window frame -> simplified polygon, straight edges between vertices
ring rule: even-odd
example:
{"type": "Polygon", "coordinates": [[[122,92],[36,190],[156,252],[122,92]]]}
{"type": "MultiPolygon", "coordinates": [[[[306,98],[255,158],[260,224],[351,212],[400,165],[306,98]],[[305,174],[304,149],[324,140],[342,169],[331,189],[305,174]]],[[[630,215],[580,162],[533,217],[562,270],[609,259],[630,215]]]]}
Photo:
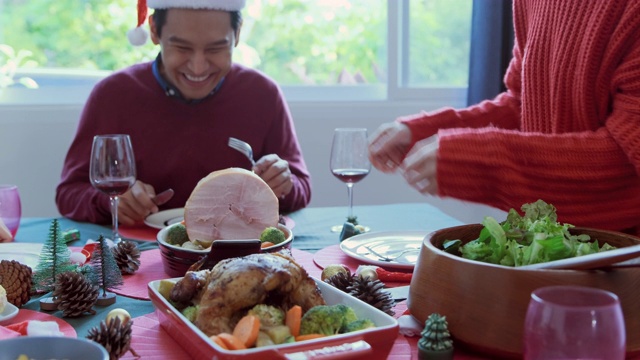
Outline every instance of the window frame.
{"type": "MultiPolygon", "coordinates": [[[[423,103],[426,108],[445,106],[461,106],[466,103],[467,93],[467,86],[433,87],[408,87],[409,65],[409,0],[387,0],[387,43],[388,75],[387,84],[340,85],[332,86],[320,85],[316,86],[282,85],[282,89],[289,104],[304,105],[334,103],[368,103],[389,104],[392,108],[403,103],[423,103]]],[[[106,71],[94,71],[71,69],[42,69],[20,69],[17,75],[30,76],[47,84],[37,89],[28,89],[17,86],[0,89],[0,107],[16,105],[83,105],[95,84],[112,72],[106,71]]]]}

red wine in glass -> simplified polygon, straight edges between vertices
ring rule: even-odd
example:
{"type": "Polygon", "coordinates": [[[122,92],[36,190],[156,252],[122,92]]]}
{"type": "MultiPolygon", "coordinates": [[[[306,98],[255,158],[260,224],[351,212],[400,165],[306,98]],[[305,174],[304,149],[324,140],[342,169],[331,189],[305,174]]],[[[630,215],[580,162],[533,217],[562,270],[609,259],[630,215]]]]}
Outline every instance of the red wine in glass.
{"type": "Polygon", "coordinates": [[[343,182],[348,183],[356,183],[363,179],[369,173],[369,169],[336,169],[332,171],[333,175],[337,178],[343,182]]]}
{"type": "Polygon", "coordinates": [[[118,208],[119,196],[125,193],[136,182],[136,173],[135,158],[133,154],[130,137],[124,134],[114,134],[112,135],[98,135],[94,137],[90,162],[90,180],[93,187],[103,193],[107,194],[110,199],[112,218],[112,240],[117,243],[121,240],[118,230],[118,208]]]}
{"type": "Polygon", "coordinates": [[[131,180],[100,181],[95,183],[94,186],[96,189],[110,196],[121,195],[125,193],[132,185],[132,183],[135,183],[135,177],[131,180]]]}

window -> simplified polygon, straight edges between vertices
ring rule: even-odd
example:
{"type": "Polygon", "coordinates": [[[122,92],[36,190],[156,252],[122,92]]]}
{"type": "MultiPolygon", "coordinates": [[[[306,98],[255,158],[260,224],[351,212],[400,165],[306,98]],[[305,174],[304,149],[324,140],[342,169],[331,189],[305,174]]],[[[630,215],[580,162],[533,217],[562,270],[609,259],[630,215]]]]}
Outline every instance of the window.
{"type": "MultiPolygon", "coordinates": [[[[265,72],[282,86],[289,101],[356,100],[376,100],[391,101],[432,97],[464,96],[467,82],[472,1],[467,0],[248,0],[243,13],[244,23],[241,35],[241,43],[234,54],[234,60],[265,72]]],[[[70,95],[85,97],[93,84],[110,72],[138,62],[154,59],[159,49],[150,43],[138,48],[133,47],[127,42],[126,33],[136,23],[135,0],[0,0],[0,44],[6,44],[17,50],[29,50],[36,67],[21,68],[16,76],[32,76],[40,86],[39,90],[18,89],[18,98],[3,101],[30,101],[61,102],[61,93],[70,102],[70,95]]],[[[4,58],[0,52],[0,67],[4,58]]]]}

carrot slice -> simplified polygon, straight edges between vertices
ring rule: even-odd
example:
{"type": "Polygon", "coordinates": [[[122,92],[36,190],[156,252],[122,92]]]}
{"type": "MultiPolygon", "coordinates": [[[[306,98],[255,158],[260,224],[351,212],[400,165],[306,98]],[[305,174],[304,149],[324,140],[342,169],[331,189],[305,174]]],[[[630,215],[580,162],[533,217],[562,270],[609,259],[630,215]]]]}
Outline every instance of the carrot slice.
{"type": "Polygon", "coordinates": [[[261,248],[265,248],[270,247],[274,245],[276,245],[272,242],[266,241],[261,243],[261,248]]]}
{"type": "Polygon", "coordinates": [[[219,346],[226,350],[229,350],[225,342],[216,335],[212,335],[211,337],[210,335],[210,339],[219,346]]]}
{"type": "Polygon", "coordinates": [[[286,314],[285,320],[285,324],[289,327],[291,334],[295,337],[299,336],[300,330],[302,313],[302,309],[300,305],[295,305],[289,309],[286,314]]]}
{"type": "Polygon", "coordinates": [[[232,334],[226,333],[221,333],[216,336],[227,346],[228,350],[240,350],[245,349],[247,348],[241,340],[232,334]]]}
{"type": "Polygon", "coordinates": [[[244,315],[239,321],[234,328],[233,335],[239,339],[247,348],[253,347],[256,342],[260,328],[260,320],[258,316],[252,315],[244,315]]]}
{"type": "Polygon", "coordinates": [[[327,335],[316,333],[312,333],[314,334],[308,334],[295,336],[295,340],[296,342],[301,341],[310,340],[320,338],[328,336],[327,335]]]}

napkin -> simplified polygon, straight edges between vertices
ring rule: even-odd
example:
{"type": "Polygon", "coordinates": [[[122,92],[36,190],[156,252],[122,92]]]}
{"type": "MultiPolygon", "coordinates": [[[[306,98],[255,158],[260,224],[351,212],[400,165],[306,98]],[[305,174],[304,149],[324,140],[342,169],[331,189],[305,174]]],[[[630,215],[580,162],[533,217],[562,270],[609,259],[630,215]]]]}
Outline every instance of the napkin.
{"type": "Polygon", "coordinates": [[[8,328],[4,326],[0,326],[0,340],[2,340],[17,337],[22,335],[18,332],[14,330],[8,328]]]}

